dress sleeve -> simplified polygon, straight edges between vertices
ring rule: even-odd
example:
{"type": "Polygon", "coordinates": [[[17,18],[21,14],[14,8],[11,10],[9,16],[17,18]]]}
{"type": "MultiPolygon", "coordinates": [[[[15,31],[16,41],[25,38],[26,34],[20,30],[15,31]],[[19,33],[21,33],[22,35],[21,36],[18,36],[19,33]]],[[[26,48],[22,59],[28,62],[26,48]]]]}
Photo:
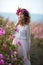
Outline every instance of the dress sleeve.
{"type": "Polygon", "coordinates": [[[26,29],[26,34],[28,46],[28,50],[30,50],[31,42],[31,35],[30,28],[29,25],[26,29]]]}

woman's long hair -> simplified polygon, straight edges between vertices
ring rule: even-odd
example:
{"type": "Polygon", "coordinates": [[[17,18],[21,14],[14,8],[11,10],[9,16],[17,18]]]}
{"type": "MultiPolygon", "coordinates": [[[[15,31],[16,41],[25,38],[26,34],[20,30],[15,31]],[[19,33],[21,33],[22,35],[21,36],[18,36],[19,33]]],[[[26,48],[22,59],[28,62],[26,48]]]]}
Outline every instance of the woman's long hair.
{"type": "Polygon", "coordinates": [[[30,14],[29,13],[26,9],[22,8],[24,9],[19,8],[16,13],[18,16],[20,11],[24,16],[24,20],[25,22],[23,23],[27,24],[30,23],[30,14]]]}

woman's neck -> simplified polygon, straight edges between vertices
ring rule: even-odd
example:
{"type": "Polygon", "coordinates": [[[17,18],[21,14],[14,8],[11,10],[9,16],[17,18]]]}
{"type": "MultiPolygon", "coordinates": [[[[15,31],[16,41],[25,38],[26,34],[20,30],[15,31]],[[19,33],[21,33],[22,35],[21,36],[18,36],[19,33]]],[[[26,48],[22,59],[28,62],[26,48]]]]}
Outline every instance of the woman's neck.
{"type": "Polygon", "coordinates": [[[26,24],[19,24],[20,26],[24,26],[26,24]]]}
{"type": "Polygon", "coordinates": [[[24,25],[20,24],[18,24],[22,27],[26,25],[28,24],[22,24],[24,25]]]}

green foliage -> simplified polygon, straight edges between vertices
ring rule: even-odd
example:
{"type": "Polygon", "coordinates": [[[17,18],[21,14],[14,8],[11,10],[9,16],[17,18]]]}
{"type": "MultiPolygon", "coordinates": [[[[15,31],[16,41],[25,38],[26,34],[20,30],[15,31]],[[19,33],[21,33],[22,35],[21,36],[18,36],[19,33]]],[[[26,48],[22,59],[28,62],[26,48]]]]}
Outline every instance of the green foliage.
{"type": "Polygon", "coordinates": [[[38,38],[34,39],[34,37],[30,38],[32,39],[31,47],[31,51],[30,55],[31,57],[31,61],[32,65],[43,65],[43,39],[38,38]]]}
{"type": "MultiPolygon", "coordinates": [[[[2,54],[4,56],[3,58],[0,58],[0,62],[1,62],[1,60],[4,60],[4,64],[2,64],[2,65],[9,65],[9,63],[11,63],[11,65],[17,65],[20,64],[20,65],[23,65],[24,64],[23,57],[18,57],[18,45],[12,45],[13,37],[12,35],[13,35],[13,32],[16,32],[14,31],[14,23],[9,21],[7,19],[5,21],[3,17],[0,17],[0,54],[2,54]],[[5,34],[2,33],[4,29],[5,34]],[[1,29],[2,29],[2,30],[1,29]]],[[[0,65],[1,65],[1,64],[0,65]]]]}

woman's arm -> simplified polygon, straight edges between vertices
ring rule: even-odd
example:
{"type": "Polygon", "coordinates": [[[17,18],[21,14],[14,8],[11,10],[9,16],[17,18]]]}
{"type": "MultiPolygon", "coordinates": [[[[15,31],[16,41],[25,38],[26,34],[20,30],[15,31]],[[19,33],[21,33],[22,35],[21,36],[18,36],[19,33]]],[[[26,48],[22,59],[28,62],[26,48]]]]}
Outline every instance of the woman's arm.
{"type": "Polygon", "coordinates": [[[31,35],[30,28],[29,25],[26,29],[26,34],[28,46],[28,50],[30,51],[31,41],[31,35]]]}
{"type": "Polygon", "coordinates": [[[19,23],[18,21],[15,25],[16,28],[19,24],[19,23]]]}
{"type": "Polygon", "coordinates": [[[14,27],[15,32],[16,30],[16,29],[19,24],[19,22],[17,22],[14,27]]]}

